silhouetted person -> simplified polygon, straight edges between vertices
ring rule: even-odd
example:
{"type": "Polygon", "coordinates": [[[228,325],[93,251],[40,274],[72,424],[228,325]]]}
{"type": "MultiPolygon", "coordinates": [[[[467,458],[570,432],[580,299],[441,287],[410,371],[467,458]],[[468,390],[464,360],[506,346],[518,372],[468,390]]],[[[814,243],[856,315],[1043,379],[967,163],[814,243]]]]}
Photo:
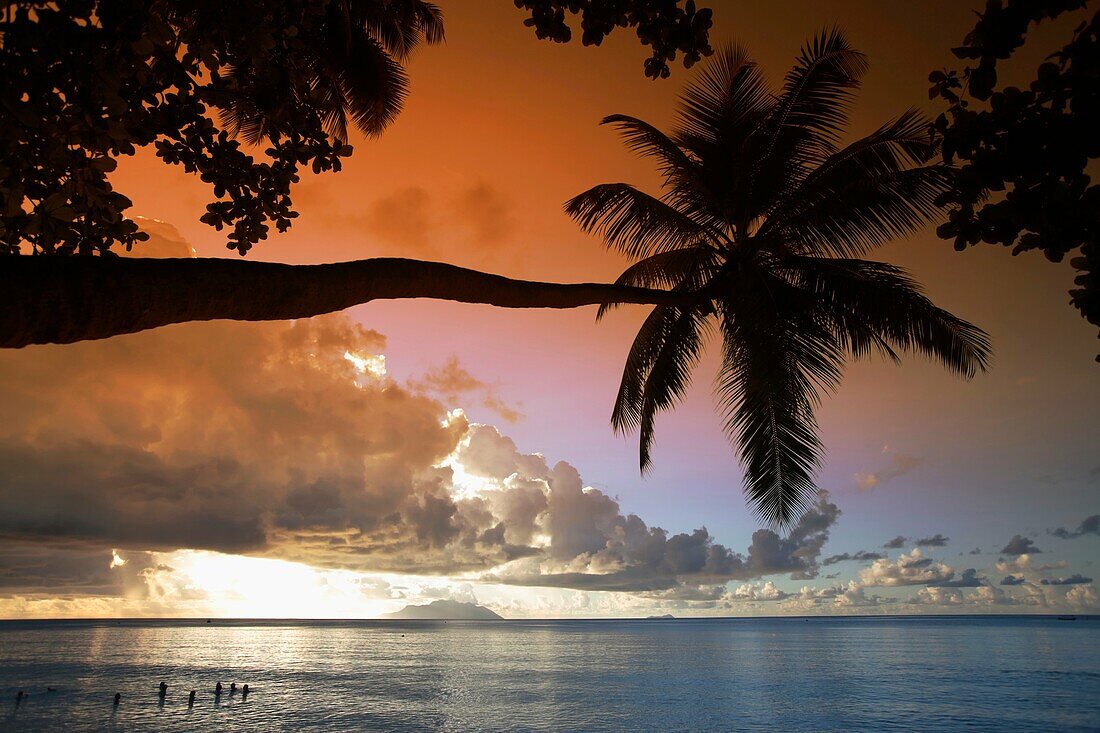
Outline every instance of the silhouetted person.
{"type": "Polygon", "coordinates": [[[222,692],[223,687],[221,682],[220,681],[216,683],[215,692],[216,696],[220,696],[222,692]]]}
{"type": "Polygon", "coordinates": [[[15,703],[17,707],[21,702],[25,696],[24,691],[20,690],[17,693],[15,703]]]}
{"type": "Polygon", "coordinates": [[[120,703],[121,695],[122,694],[117,692],[114,696],[113,704],[117,707],[120,703]]]}
{"type": "Polygon", "coordinates": [[[191,690],[189,694],[188,702],[188,706],[193,707],[195,701],[196,695],[196,690],[191,690]]]}
{"type": "Polygon", "coordinates": [[[236,683],[234,682],[235,683],[231,683],[230,691],[230,695],[232,696],[236,694],[236,683]]]}
{"type": "Polygon", "coordinates": [[[249,686],[247,683],[243,685],[242,692],[242,699],[246,699],[249,692],[249,686]]]}
{"type": "Polygon", "coordinates": [[[159,688],[159,695],[162,699],[166,696],[167,688],[167,682],[161,682],[159,688]]]}

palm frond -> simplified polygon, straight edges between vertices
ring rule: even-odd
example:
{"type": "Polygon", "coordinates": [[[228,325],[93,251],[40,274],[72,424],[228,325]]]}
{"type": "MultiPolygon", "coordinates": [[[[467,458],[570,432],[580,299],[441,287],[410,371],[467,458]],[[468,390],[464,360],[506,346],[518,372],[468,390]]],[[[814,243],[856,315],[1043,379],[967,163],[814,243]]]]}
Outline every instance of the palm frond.
{"type": "Polygon", "coordinates": [[[675,125],[677,141],[688,143],[688,147],[704,147],[722,144],[738,145],[772,107],[772,94],[761,71],[742,46],[730,45],[720,49],[711,58],[695,80],[688,84],[682,95],[675,125]]]}
{"type": "Polygon", "coordinates": [[[755,514],[770,524],[785,526],[803,513],[815,491],[813,477],[823,448],[817,435],[817,425],[803,379],[792,359],[771,350],[760,352],[731,340],[728,335],[717,386],[717,396],[725,416],[724,430],[732,445],[740,452],[744,465],[744,493],[755,514]]]}
{"type": "Polygon", "coordinates": [[[578,195],[566,203],[565,210],[581,227],[585,232],[597,234],[603,238],[608,247],[615,249],[633,259],[639,259],[706,240],[710,234],[707,228],[663,201],[624,183],[598,185],[578,195]]]}
{"type": "Polygon", "coordinates": [[[868,68],[867,56],[852,47],[839,29],[834,28],[820,33],[804,47],[796,63],[788,73],[774,112],[765,127],[769,140],[767,150],[760,162],[762,166],[772,163],[772,153],[781,148],[797,162],[819,160],[835,150],[842,131],[847,122],[850,106],[868,68]]]}
{"type": "Polygon", "coordinates": [[[671,408],[680,401],[690,384],[692,372],[698,364],[704,341],[707,316],[703,310],[695,308],[681,309],[677,318],[670,323],[661,344],[650,365],[638,403],[639,453],[640,469],[644,476],[651,464],[651,454],[655,432],[655,419],[658,412],[671,408]]]}
{"type": "Polygon", "coordinates": [[[987,370],[992,355],[989,335],[979,328],[935,306],[904,269],[890,264],[863,260],[808,257],[785,258],[782,266],[790,272],[797,286],[811,293],[821,301],[824,311],[835,321],[837,334],[855,356],[862,356],[874,345],[891,357],[895,350],[920,353],[936,360],[949,370],[966,378],[987,370]]]}
{"type": "Polygon", "coordinates": [[[334,46],[319,56],[315,71],[315,86],[325,99],[324,104],[326,131],[342,140],[346,140],[349,120],[365,135],[378,136],[396,117],[402,108],[408,93],[408,79],[404,69],[365,28],[352,28],[352,40],[344,47],[334,46]]]}
{"type": "Polygon", "coordinates": [[[810,251],[845,257],[865,253],[896,236],[908,234],[926,224],[941,211],[935,199],[949,183],[948,171],[941,166],[923,164],[935,150],[929,138],[927,120],[915,110],[909,110],[872,133],[832,155],[781,198],[768,213],[757,234],[761,239],[793,241],[810,251]]]}
{"type": "MultiPolygon", "coordinates": [[[[652,255],[641,260],[630,266],[616,279],[615,284],[625,286],[666,289],[691,290],[701,287],[706,277],[706,273],[717,265],[718,257],[715,249],[709,246],[694,245],[652,255]]],[[[596,318],[598,323],[608,311],[622,304],[616,303],[600,304],[596,318]]]]}
{"type": "Polygon", "coordinates": [[[355,20],[384,45],[388,53],[401,62],[405,62],[414,50],[422,41],[430,45],[442,42],[444,38],[443,13],[441,9],[432,3],[421,0],[398,0],[386,3],[368,2],[350,2],[350,11],[357,16],[355,20]]]}
{"type": "Polygon", "coordinates": [[[717,384],[717,400],[725,419],[724,430],[744,461],[746,500],[762,520],[784,527],[801,515],[815,495],[814,474],[823,451],[814,414],[822,392],[832,391],[839,385],[844,355],[834,336],[816,319],[805,294],[775,279],[760,284],[769,294],[745,293],[723,308],[723,361],[717,384]]]}

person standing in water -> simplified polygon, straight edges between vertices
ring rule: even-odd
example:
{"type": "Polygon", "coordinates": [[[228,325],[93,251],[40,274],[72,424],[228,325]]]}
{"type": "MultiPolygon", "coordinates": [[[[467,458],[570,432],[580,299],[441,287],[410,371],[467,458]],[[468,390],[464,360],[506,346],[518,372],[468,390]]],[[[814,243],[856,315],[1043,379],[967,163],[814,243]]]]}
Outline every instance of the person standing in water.
{"type": "Polygon", "coordinates": [[[189,694],[188,703],[189,708],[193,706],[195,701],[196,695],[196,690],[191,690],[189,694]]]}
{"type": "Polygon", "coordinates": [[[159,696],[162,698],[166,697],[167,687],[167,682],[161,682],[159,688],[159,696]]]}

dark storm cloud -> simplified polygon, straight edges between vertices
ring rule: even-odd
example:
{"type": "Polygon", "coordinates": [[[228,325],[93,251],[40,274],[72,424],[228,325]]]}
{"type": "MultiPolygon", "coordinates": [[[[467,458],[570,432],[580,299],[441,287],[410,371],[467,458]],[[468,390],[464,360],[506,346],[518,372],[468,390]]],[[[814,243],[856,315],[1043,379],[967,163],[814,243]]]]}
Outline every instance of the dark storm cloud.
{"type": "Polygon", "coordinates": [[[1100,515],[1091,515],[1083,520],[1075,530],[1071,531],[1063,527],[1060,527],[1050,532],[1054,536],[1063,539],[1073,539],[1087,535],[1095,535],[1100,536],[1100,515]]]}
{"type": "Polygon", "coordinates": [[[845,553],[834,555],[827,557],[821,561],[821,566],[827,566],[845,561],[871,561],[881,559],[887,556],[881,553],[861,550],[854,553],[845,553]]]}
{"type": "Polygon", "coordinates": [[[1075,574],[1068,577],[1049,579],[1043,579],[1039,581],[1043,585],[1057,586],[1064,585],[1078,585],[1092,583],[1092,578],[1086,577],[1079,574],[1075,574]]]}
{"type": "Polygon", "coordinates": [[[973,568],[968,568],[963,571],[959,577],[955,578],[936,581],[927,584],[928,587],[955,588],[973,588],[982,586],[986,584],[985,578],[979,576],[977,570],[973,568]]]}
{"type": "Polygon", "coordinates": [[[883,547],[887,549],[899,549],[904,547],[908,540],[906,537],[899,535],[884,543],[883,547]]]}
{"type": "Polygon", "coordinates": [[[914,544],[919,547],[942,547],[947,545],[950,539],[939,533],[932,536],[918,539],[914,541],[914,544]]]}
{"type": "Polygon", "coordinates": [[[48,548],[0,536],[0,595],[15,593],[23,595],[57,595],[66,596],[89,595],[121,597],[144,593],[143,573],[154,566],[148,553],[128,553],[124,564],[112,564],[114,556],[110,549],[91,549],[76,543],[48,548]]]}
{"type": "Polygon", "coordinates": [[[1012,539],[999,551],[1003,554],[1013,556],[1017,556],[1025,554],[1037,554],[1042,552],[1034,543],[1031,539],[1018,535],[1014,535],[1012,539]]]}
{"type": "Polygon", "coordinates": [[[1023,576],[1007,575],[1000,581],[1000,585],[1009,586],[1023,585],[1026,581],[1023,576]]]}

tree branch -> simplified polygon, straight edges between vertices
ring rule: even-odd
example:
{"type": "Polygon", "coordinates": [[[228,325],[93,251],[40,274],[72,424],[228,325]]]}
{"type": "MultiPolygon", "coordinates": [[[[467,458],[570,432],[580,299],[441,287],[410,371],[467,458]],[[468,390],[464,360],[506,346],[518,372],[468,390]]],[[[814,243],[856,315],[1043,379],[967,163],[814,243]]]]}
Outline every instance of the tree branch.
{"type": "Polygon", "coordinates": [[[395,258],[382,258],[318,265],[291,265],[227,259],[155,259],[64,256],[4,256],[0,258],[0,347],[15,348],[33,344],[64,343],[109,337],[175,323],[223,319],[253,321],[301,318],[332,312],[378,299],[429,298],[513,308],[568,308],[607,303],[657,304],[675,302],[682,296],[664,291],[599,283],[568,284],[518,280],[442,263],[395,258]]]}

